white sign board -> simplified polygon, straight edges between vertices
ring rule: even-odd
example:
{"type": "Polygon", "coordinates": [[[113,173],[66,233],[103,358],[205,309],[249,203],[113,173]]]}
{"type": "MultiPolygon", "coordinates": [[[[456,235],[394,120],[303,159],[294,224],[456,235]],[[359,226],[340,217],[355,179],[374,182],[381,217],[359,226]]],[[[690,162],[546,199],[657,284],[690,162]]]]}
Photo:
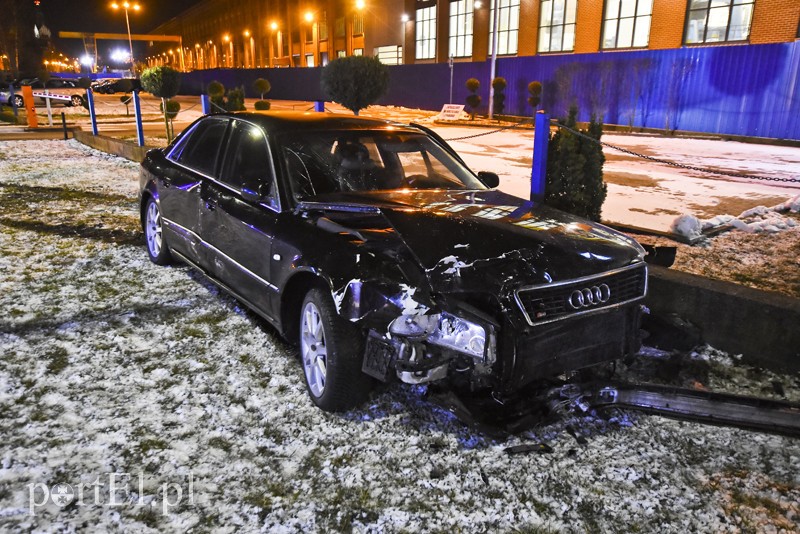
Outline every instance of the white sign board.
{"type": "Polygon", "coordinates": [[[458,120],[460,117],[464,109],[464,105],[450,104],[445,104],[442,109],[439,115],[439,120],[458,120]]]}
{"type": "Polygon", "coordinates": [[[45,98],[63,101],[70,101],[72,96],[68,95],[56,94],[47,92],[33,91],[33,97],[45,98]]]}

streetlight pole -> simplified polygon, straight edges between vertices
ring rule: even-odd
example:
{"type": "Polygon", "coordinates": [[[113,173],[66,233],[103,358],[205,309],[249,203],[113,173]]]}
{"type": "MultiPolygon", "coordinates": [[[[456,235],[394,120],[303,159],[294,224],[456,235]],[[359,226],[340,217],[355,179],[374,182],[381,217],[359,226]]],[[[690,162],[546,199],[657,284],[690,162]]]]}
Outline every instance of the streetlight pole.
{"type": "Polygon", "coordinates": [[[121,8],[124,9],[129,43],[130,58],[131,66],[131,72],[135,74],[135,67],[131,33],[128,13],[129,9],[133,9],[135,11],[139,11],[142,7],[137,3],[130,4],[132,3],[125,1],[120,4],[114,1],[111,5],[111,7],[116,10],[121,8]]]}
{"type": "Polygon", "coordinates": [[[495,0],[494,9],[493,24],[492,47],[492,52],[490,66],[490,76],[488,118],[493,120],[494,106],[494,88],[492,83],[496,75],[497,52],[499,41],[499,34],[500,2],[495,0]]]}

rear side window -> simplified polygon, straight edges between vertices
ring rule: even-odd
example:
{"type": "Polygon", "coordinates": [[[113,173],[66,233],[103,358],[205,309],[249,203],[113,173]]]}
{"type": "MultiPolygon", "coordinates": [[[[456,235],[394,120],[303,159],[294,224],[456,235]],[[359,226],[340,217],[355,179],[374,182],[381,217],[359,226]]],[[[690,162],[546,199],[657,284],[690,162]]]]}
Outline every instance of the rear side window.
{"type": "Polygon", "coordinates": [[[207,175],[213,175],[216,168],[216,163],[218,155],[225,139],[228,121],[216,119],[209,119],[199,123],[184,144],[176,160],[181,164],[207,175]]]}

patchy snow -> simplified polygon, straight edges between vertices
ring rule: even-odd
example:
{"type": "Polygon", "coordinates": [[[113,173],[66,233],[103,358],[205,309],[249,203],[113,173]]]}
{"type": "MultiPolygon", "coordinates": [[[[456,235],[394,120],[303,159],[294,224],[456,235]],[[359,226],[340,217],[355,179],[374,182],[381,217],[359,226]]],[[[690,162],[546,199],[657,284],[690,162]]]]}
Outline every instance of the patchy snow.
{"type": "MultiPolygon", "coordinates": [[[[593,413],[570,421],[590,440],[581,446],[558,424],[545,426],[501,444],[465,428],[447,412],[425,401],[423,387],[393,386],[377,392],[364,408],[338,416],[321,412],[308,400],[295,350],[279,339],[271,328],[185,266],[158,267],[148,262],[136,216],[137,166],[85,148],[71,141],[0,142],[0,429],[0,531],[116,531],[391,531],[594,531],[723,532],[800,530],[800,442],[793,439],[618,412],[606,418],[593,413]],[[66,484],[83,499],[61,508],[53,504],[30,507],[57,484],[66,484]],[[551,454],[507,455],[503,448],[532,440],[544,440],[555,449],[551,454]],[[109,506],[112,475],[125,478],[117,507],[109,506]]],[[[706,347],[691,356],[706,367],[711,388],[758,393],[780,380],[789,399],[800,399],[798,377],[767,374],[741,365],[735,358],[706,347]]]]}
{"type": "Polygon", "coordinates": [[[719,215],[709,219],[701,221],[692,215],[683,215],[675,219],[670,229],[673,233],[692,239],[698,238],[704,232],[728,225],[738,230],[751,233],[775,233],[796,228],[798,225],[793,218],[781,214],[786,212],[797,213],[800,209],[800,194],[793,198],[770,208],[760,205],[744,211],[737,217],[729,215],[719,215]]]}

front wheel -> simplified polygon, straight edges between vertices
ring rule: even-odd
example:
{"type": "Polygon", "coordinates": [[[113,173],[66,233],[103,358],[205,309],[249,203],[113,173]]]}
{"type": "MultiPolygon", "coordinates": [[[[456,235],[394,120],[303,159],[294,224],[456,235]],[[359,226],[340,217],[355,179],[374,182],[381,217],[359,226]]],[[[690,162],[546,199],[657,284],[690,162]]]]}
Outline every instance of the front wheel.
{"type": "Polygon", "coordinates": [[[79,95],[72,95],[70,101],[72,106],[76,107],[80,107],[83,106],[83,98],[79,95]]]}
{"type": "Polygon", "coordinates": [[[364,343],[363,335],[355,326],[340,317],[336,311],[330,294],[316,287],[307,293],[301,308],[300,323],[300,352],[307,389],[312,400],[318,407],[326,411],[343,411],[356,407],[365,401],[372,387],[372,379],[361,371],[364,343]]]}
{"type": "Polygon", "coordinates": [[[14,105],[18,108],[23,108],[24,106],[24,101],[23,97],[19,95],[15,95],[13,101],[14,99],[14,105]]]}
{"type": "Polygon", "coordinates": [[[152,197],[148,199],[145,209],[143,224],[148,254],[152,262],[158,265],[166,265],[172,262],[172,257],[166,244],[163,233],[163,220],[158,203],[152,197]]]}

